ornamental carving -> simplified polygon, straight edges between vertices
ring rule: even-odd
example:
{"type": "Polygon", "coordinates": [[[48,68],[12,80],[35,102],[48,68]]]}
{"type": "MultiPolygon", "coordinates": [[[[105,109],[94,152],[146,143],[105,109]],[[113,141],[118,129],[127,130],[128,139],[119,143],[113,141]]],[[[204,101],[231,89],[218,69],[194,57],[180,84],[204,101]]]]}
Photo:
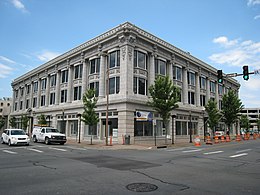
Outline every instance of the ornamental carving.
{"type": "Polygon", "coordinates": [[[128,51],[129,61],[131,61],[133,53],[133,49],[130,47],[128,47],[128,51]]]}
{"type": "Polygon", "coordinates": [[[123,47],[122,48],[122,56],[123,62],[125,60],[126,52],[126,46],[125,46],[123,47]]]}

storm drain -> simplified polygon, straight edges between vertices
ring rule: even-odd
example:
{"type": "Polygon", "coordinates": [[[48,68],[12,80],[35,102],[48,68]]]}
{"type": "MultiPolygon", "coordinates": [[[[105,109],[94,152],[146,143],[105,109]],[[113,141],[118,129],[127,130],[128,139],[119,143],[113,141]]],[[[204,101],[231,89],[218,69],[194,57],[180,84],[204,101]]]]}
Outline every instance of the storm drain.
{"type": "Polygon", "coordinates": [[[134,183],[127,185],[126,188],[131,191],[138,192],[149,192],[154,191],[158,189],[158,186],[157,186],[153,184],[147,183],[134,183]]]}

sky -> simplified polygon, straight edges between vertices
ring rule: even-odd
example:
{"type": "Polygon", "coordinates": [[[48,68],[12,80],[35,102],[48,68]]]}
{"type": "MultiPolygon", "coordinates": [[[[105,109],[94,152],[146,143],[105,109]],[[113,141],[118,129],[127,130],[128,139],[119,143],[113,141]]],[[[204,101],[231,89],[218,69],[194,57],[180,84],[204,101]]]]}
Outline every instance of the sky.
{"type": "MultiPolygon", "coordinates": [[[[260,0],[133,0],[129,1],[115,0],[100,0],[96,1],[90,0],[0,0],[0,98],[12,96],[11,82],[16,78],[75,47],[127,21],[175,46],[218,69],[222,70],[226,74],[243,72],[242,67],[248,64],[250,73],[260,69],[260,0]]],[[[236,78],[241,85],[239,97],[246,108],[260,108],[260,74],[252,74],[247,82],[241,76],[236,78]]]]}

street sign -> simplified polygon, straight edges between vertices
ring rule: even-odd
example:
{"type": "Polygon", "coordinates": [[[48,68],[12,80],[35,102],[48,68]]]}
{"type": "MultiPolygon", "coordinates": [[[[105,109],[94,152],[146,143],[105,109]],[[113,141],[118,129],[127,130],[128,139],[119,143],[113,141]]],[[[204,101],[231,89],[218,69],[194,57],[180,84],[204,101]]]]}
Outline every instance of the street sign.
{"type": "Polygon", "coordinates": [[[254,70],[254,74],[260,74],[260,69],[256,70],[254,70]]]}

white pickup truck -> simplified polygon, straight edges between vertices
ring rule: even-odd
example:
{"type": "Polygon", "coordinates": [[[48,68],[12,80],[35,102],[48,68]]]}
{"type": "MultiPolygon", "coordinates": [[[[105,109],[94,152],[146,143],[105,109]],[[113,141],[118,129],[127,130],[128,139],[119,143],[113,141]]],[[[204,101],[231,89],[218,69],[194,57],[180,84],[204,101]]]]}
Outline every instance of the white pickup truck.
{"type": "Polygon", "coordinates": [[[67,142],[66,135],[61,133],[56,129],[51,127],[34,127],[33,129],[32,136],[33,142],[44,142],[46,144],[54,143],[58,143],[62,145],[67,142]]]}

